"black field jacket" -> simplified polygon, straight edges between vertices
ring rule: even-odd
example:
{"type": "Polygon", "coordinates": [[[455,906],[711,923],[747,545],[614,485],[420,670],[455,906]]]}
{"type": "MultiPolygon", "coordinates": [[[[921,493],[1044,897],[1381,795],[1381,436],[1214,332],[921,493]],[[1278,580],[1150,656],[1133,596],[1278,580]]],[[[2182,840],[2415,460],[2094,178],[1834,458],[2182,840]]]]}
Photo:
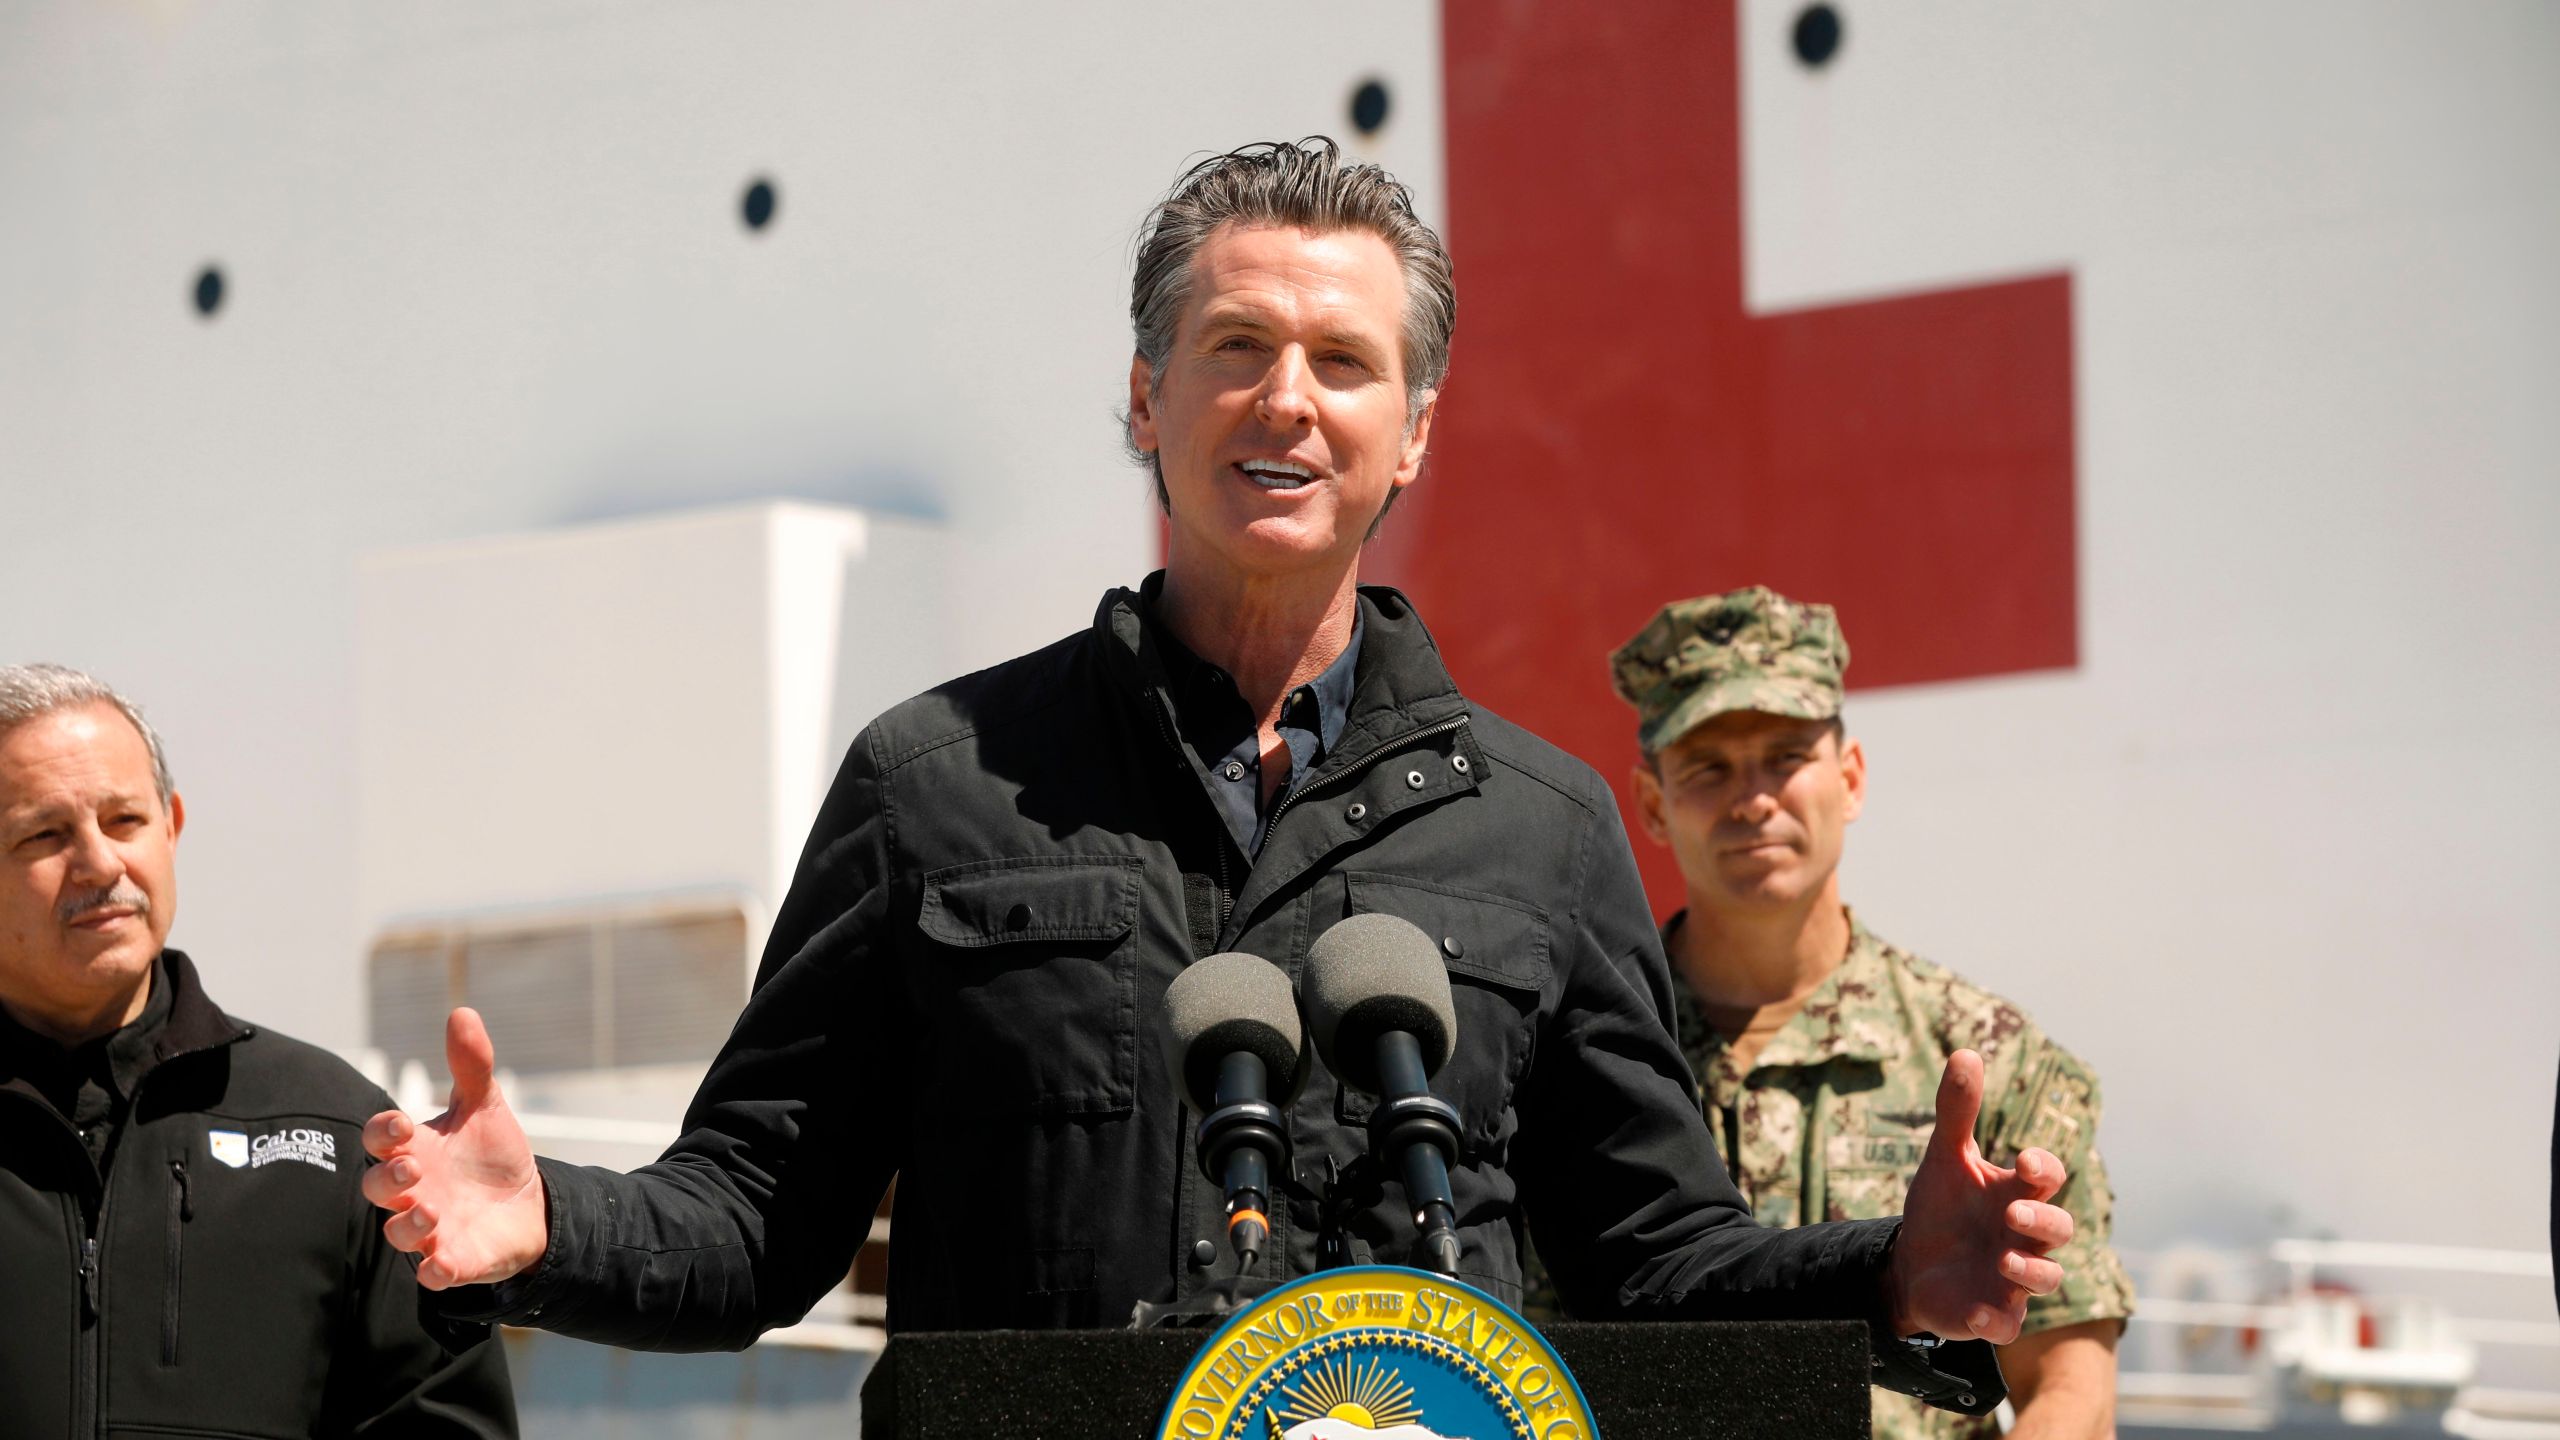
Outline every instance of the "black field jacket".
{"type": "MultiPolygon", "coordinates": [[[[1588,767],[1462,697],[1409,603],[1392,589],[1367,588],[1351,718],[1323,764],[1270,816],[1259,859],[1248,865],[1206,793],[1196,757],[1176,739],[1162,663],[1135,593],[1112,592],[1088,631],[896,706],[858,737],[819,816],[745,1010],[664,1159],[629,1176],[542,1162],[551,1208],[551,1251],[479,1311],[641,1349],[735,1347],[800,1314],[843,1277],[884,1187],[898,1177],[888,1312],[892,1329],[1122,1326],[1138,1302],[1179,1300],[1213,1282],[1195,1249],[1223,1235],[1220,1191],[1203,1178],[1158,1031],[1166,986],[1194,958],[1225,949],[1258,953],[1297,973],[1315,936],[1352,913],[1408,917],[1441,943],[1457,1000],[1459,1048],[1433,1085],[1462,1114],[1467,1155],[1452,1173],[1466,1281],[1516,1303],[1525,1226],[1577,1314],[1871,1318],[1894,1220],[1768,1231],[1754,1225],[1716,1156],[1668,1025],[1668,973],[1611,792],[1588,767]]],[[[1367,1155],[1366,1102],[1319,1069],[1291,1109],[1295,1174],[1282,1185],[1263,1276],[1286,1279],[1344,1259],[1405,1263],[1414,1225],[1367,1155]]]]}
{"type": "Polygon", "coordinates": [[[452,1354],[427,1330],[412,1266],[383,1242],[379,1215],[359,1194],[361,1124],[390,1103],[381,1091],[324,1050],[232,1020],[207,1000],[187,957],[165,952],[158,980],[172,986],[172,1006],[126,1116],[104,1183],[77,1133],[18,1071],[28,1058],[0,1051],[0,1438],[34,1440],[62,1437],[513,1437],[517,1430],[501,1346],[487,1337],[452,1354]]]}

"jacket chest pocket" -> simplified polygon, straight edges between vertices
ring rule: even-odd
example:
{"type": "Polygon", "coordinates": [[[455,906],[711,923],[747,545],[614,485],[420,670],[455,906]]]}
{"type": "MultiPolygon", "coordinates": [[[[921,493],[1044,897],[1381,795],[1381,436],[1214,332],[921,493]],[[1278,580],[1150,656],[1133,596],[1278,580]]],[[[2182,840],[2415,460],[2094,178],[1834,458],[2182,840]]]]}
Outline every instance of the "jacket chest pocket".
{"type": "Polygon", "coordinates": [[[1126,1114],[1132,1107],[1137,1073],[1136,942],[1144,863],[1133,857],[1032,857],[971,862],[926,873],[918,927],[926,942],[920,997],[942,1042],[929,1048],[936,1081],[959,1105],[958,1112],[1045,1118],[1126,1114]]]}
{"type": "Polygon", "coordinates": [[[112,1253],[102,1267],[110,1346],[108,1386],[117,1424],[153,1434],[272,1434],[260,1418],[311,1413],[333,1364],[361,1363],[343,1356],[330,1327],[347,1305],[348,1241],[363,1153],[352,1126],[308,1115],[235,1116],[197,1111],[137,1129],[121,1141],[111,1181],[112,1253]]]}
{"type": "MultiPolygon", "coordinates": [[[[1510,898],[1386,874],[1346,874],[1350,913],[1387,913],[1411,921],[1433,940],[1449,973],[1458,1031],[1452,1057],[1433,1078],[1432,1090],[1460,1110],[1471,1148],[1507,1141],[1512,1124],[1510,1098],[1532,1055],[1537,1018],[1551,974],[1547,917],[1542,908],[1510,898]]],[[[1339,1118],[1363,1122],[1375,1105],[1371,1097],[1345,1090],[1339,1118]]]]}

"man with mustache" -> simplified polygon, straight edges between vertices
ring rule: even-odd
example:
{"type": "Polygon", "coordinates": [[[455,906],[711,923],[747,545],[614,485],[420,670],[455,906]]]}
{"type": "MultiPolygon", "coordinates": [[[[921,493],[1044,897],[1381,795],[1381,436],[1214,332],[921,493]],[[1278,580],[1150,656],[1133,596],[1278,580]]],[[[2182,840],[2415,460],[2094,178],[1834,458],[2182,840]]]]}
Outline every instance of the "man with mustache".
{"type": "MultiPolygon", "coordinates": [[[[1677,856],[1687,904],[1664,925],[1679,1037],[1725,1165],[1762,1225],[1791,1226],[1901,1213],[1909,1180],[1930,1145],[1939,1072],[1955,1050],[1978,1050],[1988,1070],[1974,1141],[1995,1165],[2035,1146],[2062,1158],[2070,1179],[2053,1200],[2075,1219],[2060,1289],[2028,1299],[2021,1335],[1999,1355],[2018,1415],[2017,1437],[2111,1435],[2116,1341],[2132,1303],[2130,1284],[2107,1243],[2112,1197],[2093,1141],[2100,1105],[2096,1076],[2006,1001],[1874,935],[1841,901],[1838,871],[1847,830],[1866,797],[1865,754],[1841,723],[1842,677],[1850,656],[1832,609],[1753,588],[1671,603],[1612,657],[1615,688],[1639,712],[1642,759],[1633,772],[1644,829],[1677,856]]],[[[1920,1406],[1901,1394],[1875,1396],[1875,1435],[1893,1439],[1994,1435],[1993,1421],[1920,1406]]]]}
{"type": "Polygon", "coordinates": [[[0,1287],[9,1322],[0,1328],[0,1430],[25,1437],[140,1433],[509,1437],[517,1433],[501,1347],[485,1333],[429,1332],[408,1263],[383,1241],[360,1192],[362,1121],[388,1103],[381,1091],[327,1052],[235,1020],[213,1006],[185,953],[164,947],[175,913],[174,851],[186,817],[157,738],[130,703],[91,677],[53,665],[0,665],[0,1287]]]}

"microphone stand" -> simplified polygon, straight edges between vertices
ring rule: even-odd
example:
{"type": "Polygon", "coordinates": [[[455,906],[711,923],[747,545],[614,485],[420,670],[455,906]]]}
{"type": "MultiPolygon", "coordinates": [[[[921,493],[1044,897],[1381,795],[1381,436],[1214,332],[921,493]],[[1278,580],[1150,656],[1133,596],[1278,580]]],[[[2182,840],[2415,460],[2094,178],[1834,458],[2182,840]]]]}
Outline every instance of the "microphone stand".
{"type": "Polygon", "coordinates": [[[1247,1279],[1270,1234],[1266,1207],[1271,1203],[1273,1166],[1286,1167],[1289,1145],[1282,1110],[1268,1099],[1268,1071],[1262,1059],[1250,1052],[1238,1051],[1222,1059],[1211,1109],[1201,1120],[1195,1138],[1201,1170],[1227,1194],[1227,1235],[1238,1262],[1234,1274],[1221,1281],[1213,1279],[1203,1292],[1188,1300],[1138,1301],[1129,1320],[1132,1328],[1193,1327],[1218,1325],[1248,1303],[1248,1297],[1279,1282],[1247,1279]]]}
{"type": "Polygon", "coordinates": [[[1222,1185],[1227,1198],[1229,1243],[1238,1257],[1238,1277],[1251,1268],[1269,1237],[1270,1172],[1273,1164],[1285,1164],[1288,1151],[1287,1133],[1280,1110],[1267,1099],[1268,1079],[1265,1063],[1250,1051],[1235,1051],[1221,1061],[1212,1109],[1200,1122],[1196,1140],[1205,1177],[1222,1185]]]}
{"type": "Polygon", "coordinates": [[[1417,1250],[1428,1268],[1455,1279],[1461,1251],[1448,1172],[1449,1165],[1463,1154],[1459,1139],[1460,1118],[1453,1106],[1431,1092],[1418,1041],[1409,1031],[1389,1030],[1378,1038],[1381,1103],[1369,1119],[1371,1151],[1388,1156],[1403,1180],[1419,1233],[1417,1250]]]}

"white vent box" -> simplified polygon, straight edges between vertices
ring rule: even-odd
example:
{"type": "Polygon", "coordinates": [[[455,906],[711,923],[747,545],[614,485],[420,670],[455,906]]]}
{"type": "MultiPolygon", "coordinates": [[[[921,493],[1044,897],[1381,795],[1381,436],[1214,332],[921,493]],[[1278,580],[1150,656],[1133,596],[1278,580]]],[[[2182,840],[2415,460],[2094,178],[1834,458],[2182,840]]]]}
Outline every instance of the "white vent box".
{"type": "Polygon", "coordinates": [[[567,1072],[706,1061],[734,1020],[763,937],[845,745],[880,710],[946,676],[944,535],[931,525],[844,509],[775,503],[389,551],[362,560],[359,578],[359,906],[367,943],[369,1040],[394,1065],[416,1058],[440,1074],[442,1014],[464,1000],[484,1009],[503,1064],[520,1072],[567,1072]]]}

